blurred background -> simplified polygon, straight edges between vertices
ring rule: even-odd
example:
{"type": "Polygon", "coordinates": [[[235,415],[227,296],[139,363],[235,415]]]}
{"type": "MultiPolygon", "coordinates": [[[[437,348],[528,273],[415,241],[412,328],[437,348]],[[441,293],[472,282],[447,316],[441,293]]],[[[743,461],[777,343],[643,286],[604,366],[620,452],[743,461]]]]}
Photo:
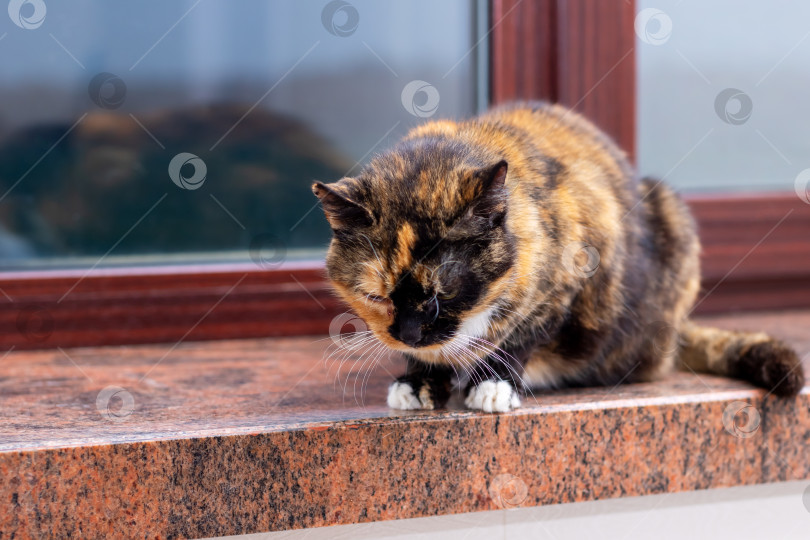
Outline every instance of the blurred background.
{"type": "Polygon", "coordinates": [[[728,0],[714,0],[710,2],[636,0],[637,11],[658,10],[664,14],[651,13],[649,42],[636,47],[638,64],[637,125],[638,167],[643,174],[662,176],[682,192],[793,191],[797,171],[810,166],[810,101],[806,98],[810,84],[810,2],[767,2],[728,0]]]}
{"type": "MultiPolygon", "coordinates": [[[[330,233],[309,189],[313,180],[333,181],[357,171],[371,157],[427,118],[465,118],[487,108],[489,3],[483,0],[318,2],[286,0],[197,1],[112,3],[96,0],[65,2],[11,1],[8,15],[0,24],[0,244],[0,270],[245,260],[258,240],[288,260],[320,258],[330,233]]],[[[637,11],[651,10],[642,45],[636,48],[638,71],[637,161],[641,174],[658,176],[685,193],[792,190],[797,168],[805,168],[810,148],[810,107],[806,99],[810,57],[810,5],[792,1],[789,11],[765,3],[722,0],[711,2],[638,0],[637,11]]]]}
{"type": "Polygon", "coordinates": [[[392,143],[427,116],[461,118],[475,114],[486,100],[484,74],[472,46],[479,38],[479,20],[484,3],[469,0],[335,3],[282,0],[199,1],[110,3],[102,0],[82,0],[75,2],[21,3],[19,19],[3,18],[0,34],[1,93],[0,118],[0,266],[5,269],[94,265],[104,255],[103,264],[150,264],[165,262],[245,259],[257,237],[287,259],[320,257],[331,234],[310,190],[313,180],[334,181],[357,170],[376,151],[392,143]],[[401,93],[409,81],[428,81],[442,99],[425,112],[405,110],[401,93]],[[206,176],[197,182],[194,165],[180,161],[180,175],[192,183],[174,185],[168,167],[179,152],[199,157],[206,176]]]}

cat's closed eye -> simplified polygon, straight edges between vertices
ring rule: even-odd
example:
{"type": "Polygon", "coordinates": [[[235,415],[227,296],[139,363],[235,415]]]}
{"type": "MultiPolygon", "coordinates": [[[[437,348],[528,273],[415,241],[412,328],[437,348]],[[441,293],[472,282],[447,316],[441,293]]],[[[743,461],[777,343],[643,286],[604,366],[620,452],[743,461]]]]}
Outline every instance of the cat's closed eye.
{"type": "Polygon", "coordinates": [[[447,301],[451,300],[457,297],[458,293],[458,289],[454,288],[442,292],[437,294],[437,298],[440,300],[447,301]]]}
{"type": "Polygon", "coordinates": [[[393,302],[389,298],[382,296],[374,294],[362,294],[362,295],[365,300],[366,305],[372,308],[379,309],[377,310],[384,309],[389,316],[393,313],[393,302]]]}

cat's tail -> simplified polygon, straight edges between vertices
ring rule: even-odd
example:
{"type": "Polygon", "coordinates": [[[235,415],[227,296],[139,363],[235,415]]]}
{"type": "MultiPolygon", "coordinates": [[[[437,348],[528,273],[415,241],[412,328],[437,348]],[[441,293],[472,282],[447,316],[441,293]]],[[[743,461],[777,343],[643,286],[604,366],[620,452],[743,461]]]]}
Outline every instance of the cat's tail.
{"type": "Polygon", "coordinates": [[[776,395],[789,397],[794,396],[803,388],[805,379],[802,363],[796,352],[789,346],[783,342],[763,333],[746,333],[699,326],[687,320],[680,330],[679,357],[684,369],[716,374],[742,379],[761,387],[776,395]]]}

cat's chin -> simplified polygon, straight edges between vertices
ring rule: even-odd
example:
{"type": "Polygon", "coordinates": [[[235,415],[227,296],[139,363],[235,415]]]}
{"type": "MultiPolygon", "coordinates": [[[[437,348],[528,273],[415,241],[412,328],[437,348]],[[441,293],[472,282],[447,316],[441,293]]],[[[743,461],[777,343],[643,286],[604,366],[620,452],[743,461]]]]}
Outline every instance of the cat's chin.
{"type": "MultiPolygon", "coordinates": [[[[427,346],[419,347],[412,347],[400,342],[388,339],[384,340],[380,339],[387,348],[392,351],[401,353],[421,361],[428,364],[450,365],[458,363],[459,350],[471,350],[470,343],[473,343],[475,338],[468,336],[464,336],[454,335],[453,337],[427,346]]],[[[469,352],[474,353],[478,351],[473,350],[469,352]]],[[[476,347],[472,349],[480,349],[480,347],[476,347]]]]}
{"type": "Polygon", "coordinates": [[[429,363],[446,363],[446,359],[448,347],[450,340],[421,347],[410,347],[404,344],[386,345],[390,350],[406,354],[419,360],[429,363]]]}
{"type": "Polygon", "coordinates": [[[440,364],[453,364],[453,358],[457,356],[459,350],[480,349],[476,346],[470,346],[481,336],[485,335],[490,324],[491,317],[495,310],[494,306],[489,306],[466,318],[458,330],[447,339],[421,347],[411,347],[386,335],[377,337],[388,349],[406,354],[427,363],[440,364]]]}

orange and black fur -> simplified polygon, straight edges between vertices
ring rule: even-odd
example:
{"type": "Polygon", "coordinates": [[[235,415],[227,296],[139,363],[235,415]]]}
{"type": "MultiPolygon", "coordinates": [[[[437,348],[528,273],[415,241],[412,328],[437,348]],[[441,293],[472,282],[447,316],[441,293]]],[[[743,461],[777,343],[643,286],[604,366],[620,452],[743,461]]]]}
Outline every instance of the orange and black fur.
{"type": "Polygon", "coordinates": [[[518,406],[521,390],[654,380],[678,366],[745,379],[785,397],[796,394],[803,387],[804,373],[795,351],[765,334],[735,333],[692,325],[688,318],[699,289],[699,244],[693,219],[684,203],[666,185],[636,178],[623,152],[605,135],[579,115],[554,104],[528,103],[497,108],[468,122],[435,121],[416,128],[398,145],[373,159],[358,176],[330,184],[313,184],[334,234],[327,257],[327,271],[339,295],[357,312],[380,342],[408,357],[407,372],[389,388],[388,404],[396,409],[443,407],[455,382],[463,387],[468,408],[503,412],[518,406]]]}

